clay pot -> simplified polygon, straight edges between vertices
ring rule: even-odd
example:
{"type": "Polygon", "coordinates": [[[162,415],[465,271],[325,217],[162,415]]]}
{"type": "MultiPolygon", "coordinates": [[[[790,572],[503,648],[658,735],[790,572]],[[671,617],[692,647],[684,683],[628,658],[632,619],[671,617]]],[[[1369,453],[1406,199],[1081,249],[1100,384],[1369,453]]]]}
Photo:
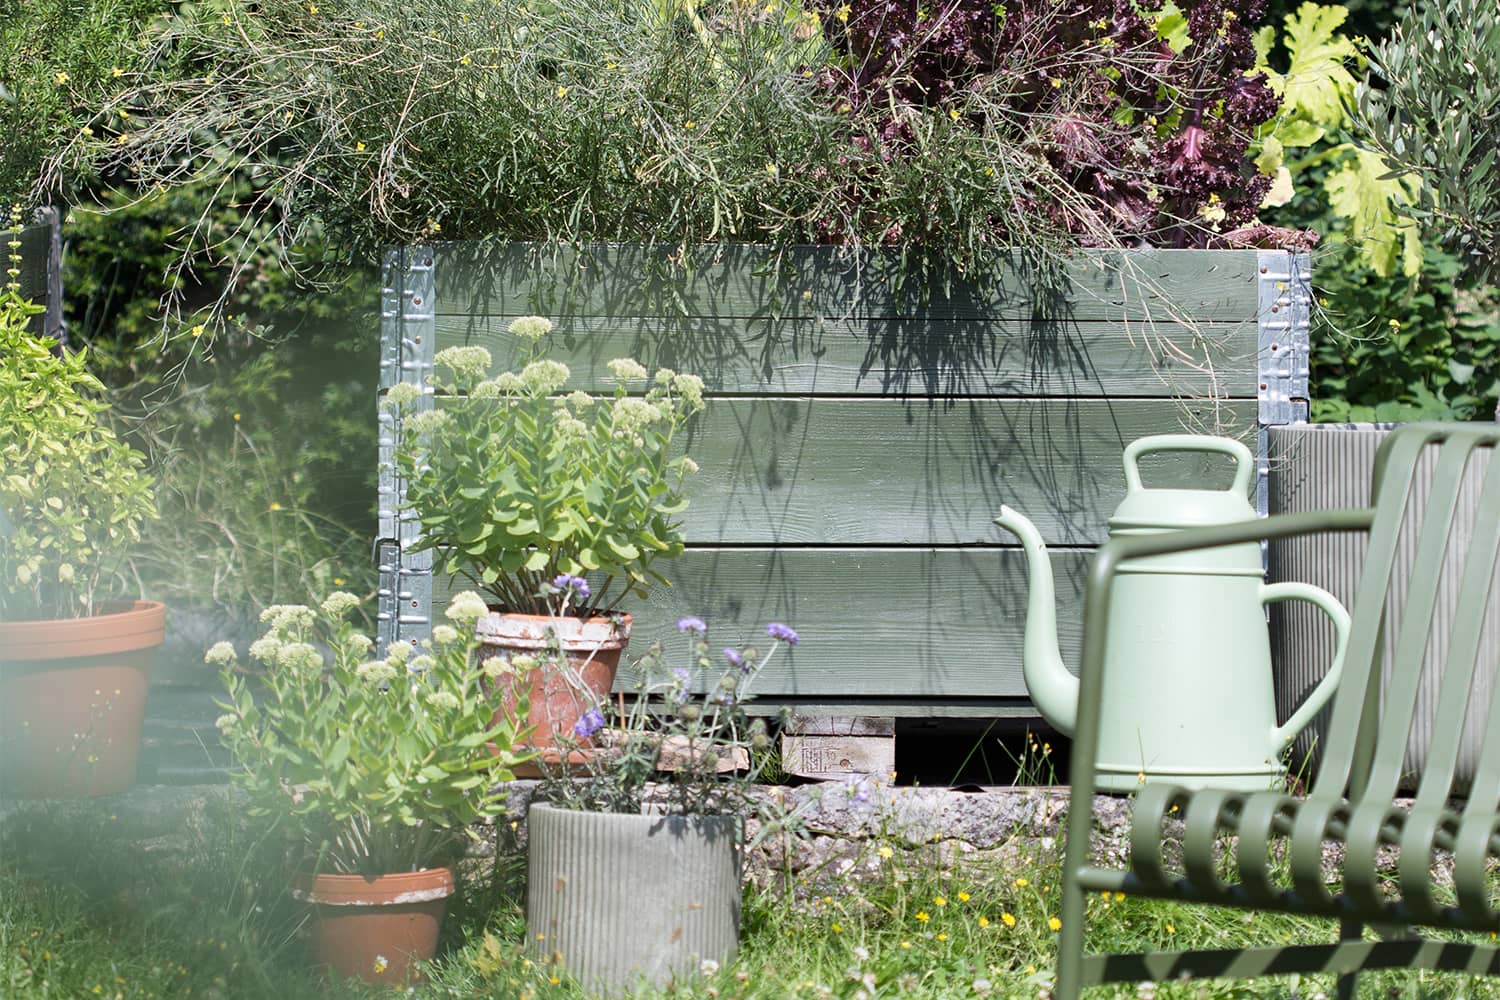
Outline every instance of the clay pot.
{"type": "Polygon", "coordinates": [[[359,875],[299,874],[293,884],[293,897],[312,903],[317,908],[312,930],[313,961],[328,967],[339,976],[379,983],[405,984],[414,976],[416,962],[433,958],[443,917],[455,886],[453,871],[447,867],[379,876],[372,879],[359,875]]]}
{"type": "MultiPolygon", "coordinates": [[[[562,672],[539,667],[512,679],[502,688],[503,711],[513,711],[518,689],[528,692],[530,708],[527,723],[535,729],[525,744],[538,750],[544,764],[562,765],[558,736],[587,746],[590,741],[575,738],[573,728],[583,714],[596,705],[607,704],[622,653],[628,641],[632,617],[623,614],[618,622],[602,615],[586,619],[491,612],[476,623],[476,635],[482,645],[479,656],[531,654],[540,656],[549,646],[549,632],[556,628],[559,642],[567,660],[567,673],[581,680],[582,690],[577,689],[562,672]]],[[[540,770],[533,763],[516,769],[517,776],[535,776],[540,770]]],[[[571,751],[569,763],[584,763],[578,751],[571,751]]]]}
{"type": "Polygon", "coordinates": [[[122,792],[134,782],[139,754],[149,676],[164,638],[166,609],[160,602],[136,601],[103,606],[99,615],[77,619],[0,622],[0,796],[11,798],[83,798],[122,792]]]}

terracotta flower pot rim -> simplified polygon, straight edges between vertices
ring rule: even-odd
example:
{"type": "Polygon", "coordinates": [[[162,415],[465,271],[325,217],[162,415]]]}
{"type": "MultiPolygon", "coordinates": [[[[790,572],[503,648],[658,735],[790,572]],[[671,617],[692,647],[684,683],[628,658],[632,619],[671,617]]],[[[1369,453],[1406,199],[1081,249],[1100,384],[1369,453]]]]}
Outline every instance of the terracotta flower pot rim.
{"type": "Polygon", "coordinates": [[[482,644],[522,650],[543,650],[549,645],[549,633],[554,631],[563,650],[569,652],[623,649],[629,639],[632,621],[631,615],[595,616],[585,619],[569,616],[559,617],[493,611],[477,620],[475,627],[476,636],[482,644]]]}
{"type": "Polygon", "coordinates": [[[412,904],[444,899],[454,895],[456,885],[453,870],[447,866],[414,871],[385,874],[371,878],[355,874],[315,874],[300,872],[294,877],[292,891],[294,898],[315,904],[331,906],[372,906],[412,904]]]}
{"type": "Polygon", "coordinates": [[[165,635],[166,607],[162,602],[143,600],[104,603],[102,609],[117,608],[121,610],[79,618],[14,621],[0,621],[0,662],[44,660],[124,653],[161,646],[165,635]]]}

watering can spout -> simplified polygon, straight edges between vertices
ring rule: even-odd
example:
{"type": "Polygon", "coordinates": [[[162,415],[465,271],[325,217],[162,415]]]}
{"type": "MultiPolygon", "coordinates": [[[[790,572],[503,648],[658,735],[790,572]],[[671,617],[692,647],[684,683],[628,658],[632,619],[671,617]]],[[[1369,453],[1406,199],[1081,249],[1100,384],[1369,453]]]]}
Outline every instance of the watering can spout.
{"type": "Polygon", "coordinates": [[[1023,647],[1023,676],[1031,698],[1046,721],[1062,733],[1071,735],[1075,728],[1079,690],[1079,681],[1065,666],[1059,652],[1054,580],[1045,544],[1032,522],[1009,507],[1002,506],[995,523],[1018,536],[1026,553],[1030,584],[1023,647]]]}

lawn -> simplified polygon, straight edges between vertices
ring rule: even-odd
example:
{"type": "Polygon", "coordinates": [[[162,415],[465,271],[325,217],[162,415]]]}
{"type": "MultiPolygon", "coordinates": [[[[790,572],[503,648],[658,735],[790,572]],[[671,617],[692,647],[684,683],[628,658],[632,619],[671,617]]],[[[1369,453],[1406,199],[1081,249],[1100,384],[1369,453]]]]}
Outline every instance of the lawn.
{"type": "MultiPolygon", "coordinates": [[[[184,824],[111,813],[107,798],[88,808],[41,803],[11,807],[0,828],[0,994],[8,1000],[115,998],[348,998],[392,995],[388,989],[325,980],[303,956],[304,909],[287,894],[281,835],[258,828],[240,814],[232,799],[210,796],[201,814],[184,824]]],[[[765,889],[747,888],[741,951],[733,964],[701,969],[664,995],[684,997],[1046,997],[1050,979],[1059,878],[1057,846],[1032,843],[1003,865],[986,861],[950,870],[934,862],[940,845],[917,847],[877,837],[866,842],[868,879],[835,880],[839,890],[827,893],[828,873],[805,873],[765,889]]],[[[575,997],[583,995],[546,956],[545,943],[525,940],[523,853],[503,848],[469,866],[428,980],[405,990],[412,997],[575,997]]],[[[1335,932],[1327,921],[1182,907],[1172,903],[1111,896],[1091,901],[1090,946],[1113,949],[1327,941],[1335,932]]],[[[1333,995],[1329,977],[1284,978],[1243,983],[1147,984],[1099,990],[1100,997],[1317,997],[1333,995]]],[[[1426,973],[1367,975],[1360,996],[1417,998],[1500,997],[1500,984],[1426,973]]]]}

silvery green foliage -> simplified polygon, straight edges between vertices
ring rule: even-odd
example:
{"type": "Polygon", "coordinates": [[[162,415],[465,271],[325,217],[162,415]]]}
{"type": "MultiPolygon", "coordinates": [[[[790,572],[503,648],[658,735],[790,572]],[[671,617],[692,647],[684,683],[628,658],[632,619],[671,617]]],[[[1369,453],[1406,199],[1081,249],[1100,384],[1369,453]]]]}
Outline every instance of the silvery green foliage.
{"type": "Polygon", "coordinates": [[[523,317],[511,325],[526,360],[521,368],[488,378],[492,360],[485,347],[451,347],[436,355],[437,392],[446,398],[441,408],[427,408],[416,386],[394,387],[385,401],[396,415],[402,436],[396,458],[409,506],[421,521],[423,537],[419,547],[436,550],[435,569],[464,577],[506,612],[548,614],[557,609],[560,588],[548,582],[589,576],[598,586],[568,589],[570,613],[584,616],[610,612],[626,594],[644,595],[649,584],[663,580],[654,563],[680,555],[684,543],[677,515],[686,507],[684,481],[698,467],[685,456],[672,457],[674,436],[704,404],[701,378],[660,368],[653,375],[632,358],[617,358],[608,363],[615,385],[609,393],[564,392],[571,374],[566,365],[543,356],[550,323],[541,317],[523,317]]]}
{"type": "Polygon", "coordinates": [[[294,834],[303,871],[378,875],[450,864],[471,823],[496,815],[504,806],[494,784],[512,779],[511,767],[531,756],[518,742],[527,734],[521,724],[529,709],[524,693],[505,711],[494,683],[499,677],[475,658],[474,623],[487,609],[473,592],[457,595],[431,639],[416,647],[395,643],[383,658],[373,656],[373,642],[348,620],[360,602],[354,595],[335,591],[316,609],[298,605],[274,605],[261,614],[268,631],[248,647],[249,665],[242,666],[232,644],[220,641],[207,651],[206,662],[218,666],[229,696],[217,725],[237,764],[231,779],[249,794],[252,815],[277,817],[294,834]]]}
{"type": "Polygon", "coordinates": [[[1393,171],[1419,176],[1424,187],[1413,216],[1440,226],[1444,239],[1460,250],[1468,266],[1482,277],[1500,277],[1500,259],[1493,250],[1500,237],[1500,120],[1494,109],[1500,105],[1500,5],[1494,0],[1435,0],[1410,6],[1387,40],[1371,49],[1369,61],[1372,78],[1357,90],[1356,124],[1365,142],[1382,155],[1393,171]]]}

